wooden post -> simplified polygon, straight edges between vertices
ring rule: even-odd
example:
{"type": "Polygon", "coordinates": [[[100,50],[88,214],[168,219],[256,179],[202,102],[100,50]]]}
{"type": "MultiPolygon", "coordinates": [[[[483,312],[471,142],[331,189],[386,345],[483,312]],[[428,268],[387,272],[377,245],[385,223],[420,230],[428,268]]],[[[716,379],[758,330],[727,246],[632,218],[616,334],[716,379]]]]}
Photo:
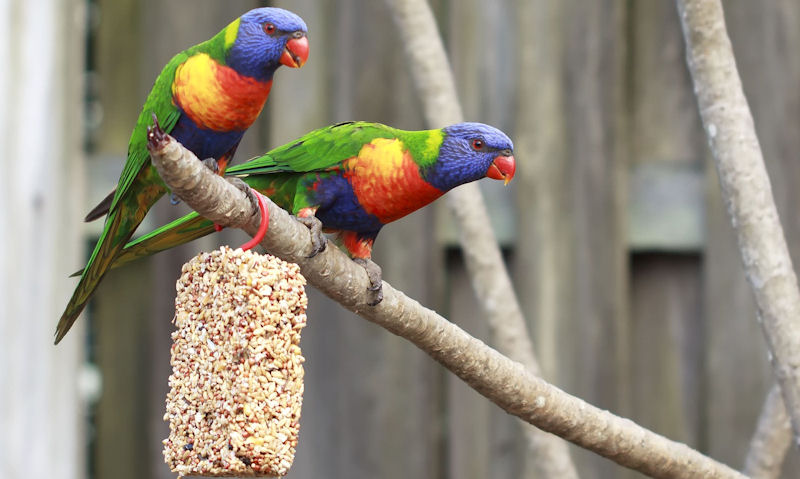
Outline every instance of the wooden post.
{"type": "Polygon", "coordinates": [[[0,51],[0,142],[4,150],[0,180],[0,250],[0,376],[0,477],[85,478],[83,413],[78,380],[84,339],[84,324],[80,323],[58,347],[53,346],[53,334],[58,317],[74,286],[67,276],[81,264],[80,218],[81,196],[83,191],[82,124],[82,88],[84,3],[76,0],[16,0],[0,5],[0,27],[5,34],[0,51]]]}

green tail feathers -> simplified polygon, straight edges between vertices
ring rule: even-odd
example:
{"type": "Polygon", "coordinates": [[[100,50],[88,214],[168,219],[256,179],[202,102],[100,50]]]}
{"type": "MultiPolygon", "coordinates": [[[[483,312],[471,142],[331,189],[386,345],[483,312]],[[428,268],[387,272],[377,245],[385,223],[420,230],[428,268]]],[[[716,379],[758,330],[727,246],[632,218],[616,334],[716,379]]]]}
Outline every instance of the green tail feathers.
{"type": "Polygon", "coordinates": [[[59,343],[70,329],[94,293],[98,285],[143,219],[150,207],[166,192],[166,188],[158,184],[148,184],[143,182],[135,194],[130,194],[123,196],[122,200],[110,211],[106,219],[103,232],[99,239],[75,290],[57,325],[55,336],[55,344],[59,343]]]}
{"type": "Polygon", "coordinates": [[[119,208],[109,214],[102,234],[82,275],[79,283],[57,325],[55,343],[58,344],[74,323],[93,294],[97,286],[104,275],[109,269],[114,258],[124,245],[127,238],[121,240],[118,234],[124,215],[119,208]]]}
{"type": "MultiPolygon", "coordinates": [[[[185,216],[159,228],[126,244],[124,249],[118,254],[110,269],[115,269],[136,260],[189,242],[207,235],[214,231],[212,222],[193,212],[185,216]]],[[[70,277],[82,276],[84,269],[74,272],[70,277]]]]}
{"type": "Polygon", "coordinates": [[[214,232],[213,222],[200,216],[195,211],[185,216],[153,231],[128,243],[111,265],[112,270],[142,257],[148,256],[189,242],[214,232]]]}

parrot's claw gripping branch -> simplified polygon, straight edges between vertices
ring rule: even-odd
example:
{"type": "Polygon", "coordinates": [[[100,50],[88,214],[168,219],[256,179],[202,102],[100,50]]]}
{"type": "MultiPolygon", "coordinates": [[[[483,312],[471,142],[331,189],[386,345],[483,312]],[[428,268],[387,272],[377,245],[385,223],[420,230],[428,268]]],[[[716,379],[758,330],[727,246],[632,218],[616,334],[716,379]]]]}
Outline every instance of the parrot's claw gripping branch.
{"type": "Polygon", "coordinates": [[[322,222],[314,216],[295,216],[296,220],[307,227],[309,230],[311,235],[312,249],[311,253],[307,257],[311,259],[326,249],[327,244],[327,240],[322,231],[322,222]]]}
{"type": "Polygon", "coordinates": [[[156,114],[152,112],[153,125],[147,127],[148,150],[152,151],[163,148],[167,140],[167,135],[160,126],[156,114]]]}
{"type": "MultiPolygon", "coordinates": [[[[256,192],[246,183],[241,179],[237,177],[226,177],[225,179],[231,184],[241,191],[246,194],[252,205],[254,209],[259,209],[261,205],[261,201],[256,192]]],[[[214,172],[215,174],[218,172],[214,172]]]]}
{"type": "Polygon", "coordinates": [[[378,304],[383,300],[382,281],[382,270],[380,266],[369,258],[354,258],[353,261],[362,266],[365,270],[371,285],[367,288],[372,297],[368,303],[370,306],[374,306],[378,304]]]}
{"type": "Polygon", "coordinates": [[[202,159],[203,164],[212,172],[215,174],[219,174],[220,168],[219,169],[219,164],[216,159],[212,158],[207,158],[203,160],[202,159]]]}
{"type": "Polygon", "coordinates": [[[215,227],[232,226],[242,227],[254,224],[253,216],[260,215],[260,222],[253,239],[242,245],[242,249],[249,250],[261,242],[269,226],[269,211],[262,196],[257,193],[239,178],[223,178],[211,171],[207,162],[201,161],[172,137],[164,133],[158,123],[157,118],[153,115],[153,125],[148,128],[148,148],[155,167],[176,196],[182,198],[200,214],[215,222],[215,227]],[[250,208],[241,208],[240,196],[227,194],[228,183],[232,185],[249,200],[250,208]],[[205,176],[211,176],[211,180],[206,182],[205,176]],[[196,188],[201,182],[204,188],[196,188]]]}
{"type": "Polygon", "coordinates": [[[201,215],[223,226],[236,227],[252,226],[252,232],[256,231],[258,223],[256,219],[260,214],[257,200],[238,188],[230,188],[230,183],[223,178],[214,174],[192,153],[171,136],[164,133],[156,123],[148,129],[148,148],[153,164],[161,177],[172,191],[201,215]]]}

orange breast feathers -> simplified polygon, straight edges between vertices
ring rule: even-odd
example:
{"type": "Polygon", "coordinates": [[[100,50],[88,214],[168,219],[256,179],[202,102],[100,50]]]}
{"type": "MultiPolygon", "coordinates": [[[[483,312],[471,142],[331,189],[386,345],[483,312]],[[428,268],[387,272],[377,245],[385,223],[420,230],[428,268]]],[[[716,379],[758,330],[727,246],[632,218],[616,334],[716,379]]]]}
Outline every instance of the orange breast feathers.
{"type": "Polygon", "coordinates": [[[394,221],[428,204],[441,196],[443,192],[426,182],[420,175],[418,166],[413,160],[408,151],[404,151],[402,142],[396,139],[378,138],[363,146],[357,157],[351,158],[344,162],[344,176],[348,179],[359,202],[366,212],[375,215],[383,223],[394,221]]]}
{"type": "Polygon", "coordinates": [[[268,96],[272,81],[261,82],[249,77],[241,75],[231,68],[220,64],[205,53],[191,56],[177,68],[172,87],[173,100],[199,127],[216,131],[244,131],[253,123],[260,113],[268,96]]]}

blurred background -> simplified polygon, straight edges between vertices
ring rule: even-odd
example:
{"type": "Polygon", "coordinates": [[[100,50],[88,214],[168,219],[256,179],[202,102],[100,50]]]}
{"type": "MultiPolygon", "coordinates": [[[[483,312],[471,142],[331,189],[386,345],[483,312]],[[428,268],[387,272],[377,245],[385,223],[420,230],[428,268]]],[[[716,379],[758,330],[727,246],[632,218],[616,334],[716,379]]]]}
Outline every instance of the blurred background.
{"type": "MultiPolygon", "coordinates": [[[[612,0],[433,0],[433,7],[450,57],[466,119],[496,125],[515,139],[518,171],[510,187],[482,184],[547,380],[567,391],[740,469],[772,375],[731,228],[725,216],[685,63],[682,37],[674,3],[612,0]]],[[[81,319],[59,347],[51,345],[55,324],[77,281],[66,276],[84,265],[102,225],[82,223],[82,216],[116,184],[134,122],[156,75],[174,53],[208,38],[248,9],[269,4],[294,10],[308,22],[311,54],[302,70],[279,69],[266,109],[237,152],[237,163],[320,126],[344,120],[370,120],[408,129],[426,128],[395,26],[384,2],[363,0],[303,0],[271,2],[244,0],[1,0],[0,5],[0,143],[4,149],[0,185],[0,478],[170,478],[160,450],[169,430],[162,419],[167,383],[174,286],[181,264],[198,251],[243,241],[242,233],[228,231],[109,273],[81,319]]],[[[488,402],[407,342],[353,315],[310,288],[309,322],[301,342],[306,361],[306,388],[299,447],[290,478],[531,478],[518,422],[488,402]]],[[[800,3],[789,0],[758,2],[726,0],[728,26],[795,264],[800,260],[800,134],[800,3]]],[[[374,253],[387,281],[485,341],[493,342],[473,295],[459,251],[458,236],[443,205],[435,205],[383,229],[374,253]]],[[[571,448],[583,478],[635,477],[631,472],[581,449],[571,448]]],[[[146,231],[187,211],[162,200],[139,231],[146,231]]],[[[793,450],[783,477],[796,477],[800,461],[793,450]]]]}

